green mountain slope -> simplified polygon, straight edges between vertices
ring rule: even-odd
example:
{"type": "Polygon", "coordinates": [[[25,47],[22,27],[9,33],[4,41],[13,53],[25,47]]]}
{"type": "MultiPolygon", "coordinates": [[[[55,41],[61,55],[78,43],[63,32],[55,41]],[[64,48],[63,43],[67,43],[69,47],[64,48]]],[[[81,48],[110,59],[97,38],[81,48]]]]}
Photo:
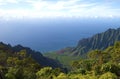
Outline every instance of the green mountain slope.
{"type": "Polygon", "coordinates": [[[42,66],[49,66],[54,68],[59,67],[61,67],[61,65],[58,61],[45,57],[39,52],[33,50],[27,47],[22,47],[24,46],[18,45],[13,47],[10,45],[5,44],[1,42],[0,43],[0,53],[4,53],[9,56],[12,56],[16,54],[16,53],[21,51],[22,50],[26,50],[27,55],[30,56],[42,66]]]}
{"type": "Polygon", "coordinates": [[[99,50],[103,50],[109,46],[113,45],[115,42],[115,41],[119,41],[120,39],[120,28],[116,29],[109,29],[106,31],[102,33],[97,34],[89,38],[85,38],[79,41],[77,46],[73,49],[71,55],[79,56],[84,54],[92,50],[99,49],[99,50]]]}
{"type": "Polygon", "coordinates": [[[96,49],[103,50],[110,46],[114,45],[115,42],[120,40],[120,28],[116,29],[109,29],[106,31],[105,32],[94,35],[92,37],[86,38],[83,39],[79,41],[77,46],[75,47],[68,47],[54,52],[46,53],[45,52],[44,56],[55,59],[59,61],[61,62],[59,63],[65,64],[63,65],[68,67],[71,63],[71,61],[77,60],[83,58],[85,58],[87,53],[91,51],[96,49]]]}
{"type": "MultiPolygon", "coordinates": [[[[110,46],[106,49],[102,51],[100,50],[92,50],[91,52],[87,53],[87,57],[83,59],[77,60],[72,62],[70,68],[69,72],[64,72],[59,68],[55,68],[55,69],[51,67],[43,67],[34,60],[33,60],[31,56],[26,56],[28,55],[26,51],[24,50],[22,50],[18,52],[14,52],[13,50],[14,48],[9,45],[6,45],[2,43],[0,43],[0,79],[120,79],[120,42],[117,42],[113,45],[115,46],[110,46]]],[[[69,59],[68,61],[70,61],[69,59]]]]}

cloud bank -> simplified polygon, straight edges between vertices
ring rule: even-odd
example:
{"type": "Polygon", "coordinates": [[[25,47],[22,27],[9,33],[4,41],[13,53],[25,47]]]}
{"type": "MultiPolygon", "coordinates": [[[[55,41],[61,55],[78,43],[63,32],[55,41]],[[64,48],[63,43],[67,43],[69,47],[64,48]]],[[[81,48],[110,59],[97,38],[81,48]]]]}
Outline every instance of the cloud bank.
{"type": "Polygon", "coordinates": [[[0,18],[10,19],[11,18],[38,18],[53,17],[51,18],[56,17],[91,17],[95,18],[100,17],[120,17],[120,8],[119,3],[120,1],[114,0],[115,1],[111,0],[103,0],[99,1],[95,0],[88,0],[90,1],[84,0],[0,0],[0,18]]]}

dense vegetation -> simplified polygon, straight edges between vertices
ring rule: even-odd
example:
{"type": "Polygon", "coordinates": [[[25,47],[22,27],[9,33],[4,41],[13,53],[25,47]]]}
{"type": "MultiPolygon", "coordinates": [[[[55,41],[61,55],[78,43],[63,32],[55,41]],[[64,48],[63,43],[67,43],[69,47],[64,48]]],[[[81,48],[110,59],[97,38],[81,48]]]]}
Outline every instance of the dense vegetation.
{"type": "Polygon", "coordinates": [[[22,50],[26,50],[26,53],[28,57],[30,54],[31,58],[32,58],[36,61],[43,66],[50,66],[54,68],[59,67],[61,67],[60,63],[58,61],[45,57],[39,52],[33,50],[27,47],[24,47],[20,45],[13,46],[13,47],[9,44],[5,44],[1,42],[0,43],[0,49],[1,51],[5,51],[6,54],[7,52],[9,56],[9,54],[12,55],[13,54],[14,56],[15,52],[18,52],[22,50]],[[47,62],[47,63],[46,64],[46,62],[47,62]]]}
{"type": "Polygon", "coordinates": [[[56,66],[56,61],[45,57],[44,56],[43,57],[41,53],[37,52],[34,51],[29,48],[23,47],[19,45],[14,47],[12,47],[12,46],[8,44],[8,45],[1,42],[0,45],[0,79],[40,79],[38,78],[37,77],[37,73],[43,68],[43,71],[44,69],[43,67],[46,67],[45,70],[46,70],[46,69],[48,65],[49,66],[51,67],[48,67],[48,69],[50,68],[52,71],[53,72],[56,74],[61,71],[60,70],[60,69],[56,67],[60,67],[62,70],[60,63],[59,66],[56,66]],[[51,69],[54,68],[54,70],[51,69]]]}
{"type": "Polygon", "coordinates": [[[66,72],[59,68],[45,67],[44,67],[40,64],[37,63],[31,56],[26,54],[26,50],[22,50],[18,52],[14,52],[10,51],[11,50],[7,48],[3,46],[5,45],[0,45],[0,79],[119,79],[120,75],[120,42],[116,42],[114,46],[111,46],[104,50],[105,51],[98,50],[94,50],[90,52],[87,54],[87,58],[78,60],[76,61],[71,62],[71,70],[70,70],[67,72],[66,72]]]}

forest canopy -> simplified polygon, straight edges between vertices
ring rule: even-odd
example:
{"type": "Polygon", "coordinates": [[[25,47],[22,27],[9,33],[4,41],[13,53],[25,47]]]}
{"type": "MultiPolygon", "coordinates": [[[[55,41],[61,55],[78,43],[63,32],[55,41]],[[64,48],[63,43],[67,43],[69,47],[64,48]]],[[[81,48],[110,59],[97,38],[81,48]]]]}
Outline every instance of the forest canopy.
{"type": "Polygon", "coordinates": [[[101,51],[102,50],[93,50],[87,54],[87,58],[86,58],[71,62],[71,70],[70,70],[66,72],[65,73],[65,69],[57,68],[47,67],[43,66],[37,62],[29,55],[27,55],[26,50],[22,50],[18,52],[11,53],[11,52],[10,48],[5,46],[2,43],[0,46],[0,79],[119,79],[120,77],[120,42],[117,42],[113,45],[115,46],[111,46],[106,49],[101,51]]]}

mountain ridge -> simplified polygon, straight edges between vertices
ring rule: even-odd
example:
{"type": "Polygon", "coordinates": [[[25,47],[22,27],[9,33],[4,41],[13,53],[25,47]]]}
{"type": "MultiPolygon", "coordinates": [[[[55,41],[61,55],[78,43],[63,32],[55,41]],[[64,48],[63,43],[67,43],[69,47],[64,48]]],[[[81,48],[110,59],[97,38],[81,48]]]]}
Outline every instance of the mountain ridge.
{"type": "Polygon", "coordinates": [[[110,29],[112,28],[108,29],[107,31],[93,35],[92,37],[82,39],[79,41],[77,46],[71,51],[72,55],[78,55],[79,56],[84,54],[92,50],[99,49],[99,50],[103,50],[109,46],[111,46],[116,42],[114,41],[119,41],[120,39],[120,28],[116,29],[110,29]]]}
{"type": "Polygon", "coordinates": [[[22,51],[20,50],[25,50],[28,56],[30,56],[38,63],[42,66],[44,67],[45,66],[49,66],[54,68],[61,67],[63,66],[57,61],[53,59],[43,56],[40,52],[32,50],[32,49],[28,47],[24,47],[21,45],[11,46],[10,44],[6,44],[2,42],[0,42],[0,53],[3,52],[4,52],[11,55],[13,54],[14,55],[16,53],[22,51]]]}

